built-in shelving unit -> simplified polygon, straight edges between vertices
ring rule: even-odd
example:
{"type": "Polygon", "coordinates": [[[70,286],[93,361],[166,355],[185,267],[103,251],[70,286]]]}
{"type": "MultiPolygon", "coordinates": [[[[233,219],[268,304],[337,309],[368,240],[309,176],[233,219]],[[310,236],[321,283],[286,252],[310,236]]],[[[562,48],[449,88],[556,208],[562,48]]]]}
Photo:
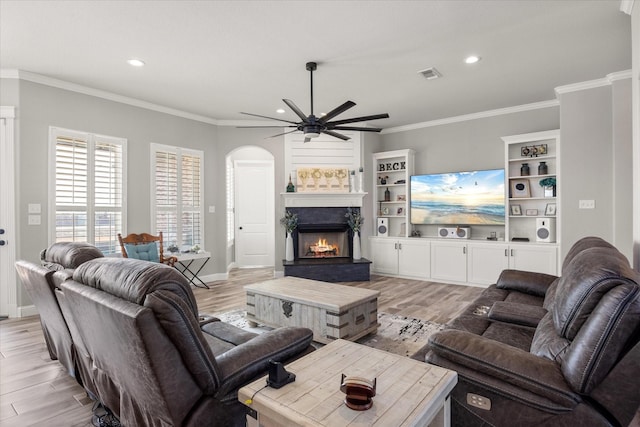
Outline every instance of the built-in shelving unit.
{"type": "Polygon", "coordinates": [[[505,155],[506,189],[508,196],[506,234],[508,241],[516,241],[520,239],[527,239],[531,243],[546,243],[559,244],[560,212],[559,206],[560,194],[559,130],[554,130],[520,135],[508,136],[502,138],[505,143],[505,155]],[[555,187],[542,187],[539,182],[546,179],[555,179],[555,187]],[[539,229],[546,226],[549,235],[545,237],[547,232],[539,229]],[[546,167],[546,171],[540,171],[541,166],[546,167]]]}
{"type": "Polygon", "coordinates": [[[414,167],[414,151],[410,149],[373,153],[373,162],[375,169],[373,187],[374,201],[375,235],[383,237],[407,237],[410,232],[409,215],[409,183],[414,167]],[[387,233],[380,232],[380,222],[386,222],[387,233]]]}

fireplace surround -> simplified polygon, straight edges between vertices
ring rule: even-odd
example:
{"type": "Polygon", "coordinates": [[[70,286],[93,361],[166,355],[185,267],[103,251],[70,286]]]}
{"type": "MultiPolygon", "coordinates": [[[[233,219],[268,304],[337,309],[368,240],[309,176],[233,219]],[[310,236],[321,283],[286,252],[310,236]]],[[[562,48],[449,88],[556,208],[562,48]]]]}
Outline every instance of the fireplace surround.
{"type": "Polygon", "coordinates": [[[287,210],[298,215],[298,226],[292,234],[294,250],[294,261],[283,261],[284,275],[331,282],[354,281],[366,281],[370,279],[369,271],[371,262],[363,258],[358,260],[352,259],[353,247],[353,231],[348,227],[346,215],[348,207],[289,207],[287,210]]]}

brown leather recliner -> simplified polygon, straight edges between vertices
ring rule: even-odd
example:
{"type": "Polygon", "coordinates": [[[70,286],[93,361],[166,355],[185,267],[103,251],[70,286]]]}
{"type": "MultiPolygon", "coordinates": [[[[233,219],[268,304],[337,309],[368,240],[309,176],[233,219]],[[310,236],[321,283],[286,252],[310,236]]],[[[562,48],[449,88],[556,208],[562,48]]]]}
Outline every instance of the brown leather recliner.
{"type": "Polygon", "coordinates": [[[562,275],[555,284],[552,295],[546,295],[545,302],[548,311],[534,328],[482,319],[492,324],[500,324],[501,334],[477,334],[467,329],[450,329],[432,335],[426,361],[459,372],[459,381],[452,393],[452,423],[459,426],[607,426],[628,425],[633,418],[640,403],[637,381],[640,375],[640,278],[624,257],[615,248],[597,245],[576,251],[565,264],[562,275]]]}
{"type": "Polygon", "coordinates": [[[74,271],[72,279],[60,284],[64,297],[64,307],[72,314],[77,330],[72,330],[73,340],[83,342],[94,364],[93,378],[100,401],[113,411],[123,425],[172,426],[238,426],[245,425],[245,408],[237,399],[237,389],[267,372],[269,360],[286,361],[309,351],[313,332],[305,328],[281,328],[259,335],[253,334],[216,320],[200,325],[195,298],[183,275],[168,266],[130,259],[103,258],[85,262],[74,271]]]}
{"type": "Polygon", "coordinates": [[[104,256],[99,250],[90,244],[70,242],[66,243],[57,243],[41,253],[42,267],[28,261],[20,260],[16,262],[15,267],[22,283],[38,311],[47,348],[51,359],[59,361],[71,376],[75,377],[80,384],[84,383],[82,368],[78,365],[77,352],[70,333],[68,324],[62,312],[55,295],[55,286],[54,272],[66,270],[66,274],[69,278],[73,270],[85,261],[104,256]]]}

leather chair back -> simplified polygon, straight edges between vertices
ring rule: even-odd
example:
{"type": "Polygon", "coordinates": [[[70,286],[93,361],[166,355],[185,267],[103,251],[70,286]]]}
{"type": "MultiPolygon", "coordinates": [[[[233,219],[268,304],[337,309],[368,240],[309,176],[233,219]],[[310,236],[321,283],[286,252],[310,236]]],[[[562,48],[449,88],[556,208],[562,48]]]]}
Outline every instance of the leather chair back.
{"type": "MultiPolygon", "coordinates": [[[[179,272],[165,265],[130,259],[104,258],[86,262],[74,271],[73,279],[61,285],[76,323],[79,334],[97,369],[95,380],[100,400],[116,414],[124,425],[182,425],[196,403],[201,404],[203,399],[212,399],[219,383],[217,365],[199,328],[196,303],[188,284],[179,272]]],[[[208,405],[212,410],[216,405],[208,405]]]]}

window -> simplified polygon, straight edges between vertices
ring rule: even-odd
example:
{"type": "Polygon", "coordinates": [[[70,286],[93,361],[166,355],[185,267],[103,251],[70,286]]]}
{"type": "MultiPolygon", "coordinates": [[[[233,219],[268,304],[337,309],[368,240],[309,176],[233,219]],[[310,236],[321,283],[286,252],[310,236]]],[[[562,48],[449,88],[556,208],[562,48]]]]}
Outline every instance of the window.
{"type": "Polygon", "coordinates": [[[153,228],[156,233],[162,231],[165,245],[175,244],[181,248],[187,248],[196,245],[203,246],[203,222],[204,218],[202,176],[203,172],[203,151],[192,150],[156,144],[151,144],[152,197],[151,206],[153,228]]]}
{"type": "Polygon", "coordinates": [[[51,196],[51,242],[68,241],[94,243],[105,255],[120,252],[117,236],[125,227],[126,198],[124,182],[126,181],[126,139],[98,135],[52,127],[50,133],[52,172],[50,192],[51,196]]]}

